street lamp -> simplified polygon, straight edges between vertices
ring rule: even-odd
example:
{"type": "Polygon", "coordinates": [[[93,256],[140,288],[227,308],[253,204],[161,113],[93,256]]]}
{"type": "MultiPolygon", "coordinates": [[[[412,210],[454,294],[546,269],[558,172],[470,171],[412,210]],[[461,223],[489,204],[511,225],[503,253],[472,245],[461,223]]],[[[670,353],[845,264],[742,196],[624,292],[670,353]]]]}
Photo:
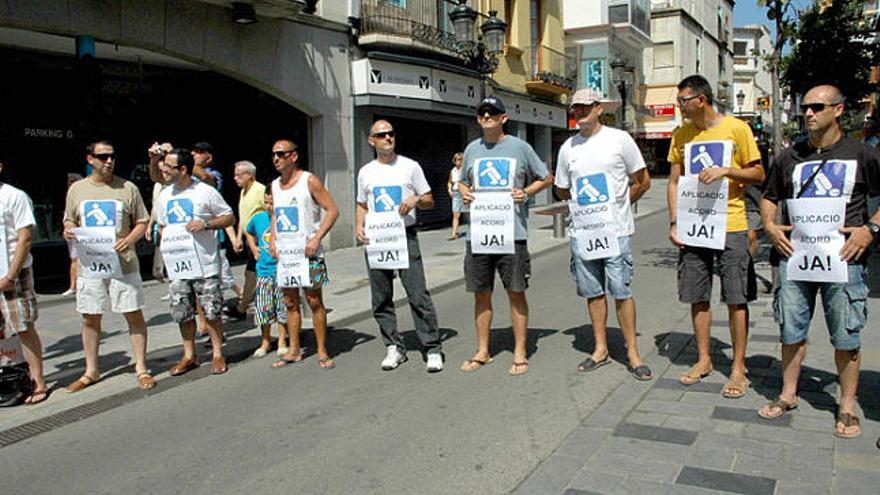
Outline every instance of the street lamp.
{"type": "Polygon", "coordinates": [[[632,77],[635,68],[628,65],[622,58],[616,57],[610,64],[612,71],[612,82],[616,85],[621,98],[621,121],[620,126],[622,130],[627,130],[626,113],[627,89],[627,79],[632,77]]]}
{"type": "Polygon", "coordinates": [[[497,55],[503,52],[503,46],[506,35],[507,25],[504,21],[498,18],[496,10],[490,10],[488,16],[480,13],[467,5],[467,0],[443,0],[457,6],[449,13],[458,46],[456,51],[465,57],[467,65],[484,75],[494,72],[498,66],[497,55]],[[474,41],[475,27],[477,17],[483,17],[487,20],[479,27],[482,35],[480,40],[474,41]]]}
{"type": "Polygon", "coordinates": [[[737,106],[739,110],[738,113],[743,113],[743,112],[742,108],[745,100],[746,95],[742,89],[740,89],[740,90],[736,95],[737,106]]]}

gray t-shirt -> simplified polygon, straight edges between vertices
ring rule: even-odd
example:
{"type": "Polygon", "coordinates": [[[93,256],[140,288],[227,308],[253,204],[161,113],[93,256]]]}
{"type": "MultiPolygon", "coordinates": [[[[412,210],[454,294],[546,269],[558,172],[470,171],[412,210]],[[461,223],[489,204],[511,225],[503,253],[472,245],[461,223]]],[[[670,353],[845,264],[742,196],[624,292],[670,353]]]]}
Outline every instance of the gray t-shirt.
{"type": "MultiPolygon", "coordinates": [[[[542,180],[548,177],[549,171],[530,145],[524,141],[508,134],[504,139],[497,143],[485,143],[482,138],[473,141],[465,148],[460,182],[476,190],[501,190],[522,189],[537,180],[542,180]],[[476,181],[474,178],[474,170],[478,170],[476,181]]],[[[528,240],[528,203],[518,203],[516,207],[515,240],[528,240]]]]}

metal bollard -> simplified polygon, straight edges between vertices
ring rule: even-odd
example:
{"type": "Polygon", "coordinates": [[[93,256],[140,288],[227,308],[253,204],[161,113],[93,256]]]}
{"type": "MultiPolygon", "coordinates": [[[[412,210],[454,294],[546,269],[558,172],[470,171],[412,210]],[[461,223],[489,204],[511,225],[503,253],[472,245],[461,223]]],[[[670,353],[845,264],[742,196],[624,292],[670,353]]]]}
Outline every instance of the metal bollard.
{"type": "Polygon", "coordinates": [[[561,238],[565,237],[565,229],[567,221],[566,220],[567,213],[563,212],[553,214],[553,238],[561,238]]]}

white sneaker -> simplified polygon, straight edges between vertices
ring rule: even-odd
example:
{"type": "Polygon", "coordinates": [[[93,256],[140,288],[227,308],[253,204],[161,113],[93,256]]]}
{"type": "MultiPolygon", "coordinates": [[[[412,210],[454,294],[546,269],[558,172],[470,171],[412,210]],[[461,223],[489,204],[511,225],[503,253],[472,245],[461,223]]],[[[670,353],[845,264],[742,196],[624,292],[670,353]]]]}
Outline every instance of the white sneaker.
{"type": "Polygon", "coordinates": [[[61,296],[70,296],[75,294],[76,293],[75,289],[71,288],[69,288],[69,289],[62,293],[61,296]]]}
{"type": "Polygon", "coordinates": [[[407,361],[406,355],[400,352],[400,351],[396,345],[389,345],[387,348],[387,354],[381,364],[383,370],[392,370],[398,367],[403,362],[407,361]]]}
{"type": "Polygon", "coordinates": [[[441,353],[431,353],[427,355],[427,372],[432,373],[438,372],[443,370],[444,364],[443,357],[441,353]]]}

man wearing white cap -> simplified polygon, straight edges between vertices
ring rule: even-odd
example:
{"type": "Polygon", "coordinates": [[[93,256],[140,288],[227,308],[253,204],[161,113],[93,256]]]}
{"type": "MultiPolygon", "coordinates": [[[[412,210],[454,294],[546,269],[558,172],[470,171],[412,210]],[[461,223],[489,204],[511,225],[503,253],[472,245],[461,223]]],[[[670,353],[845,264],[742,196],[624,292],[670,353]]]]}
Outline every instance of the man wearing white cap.
{"type": "Polygon", "coordinates": [[[587,308],[592,323],[595,342],[594,351],[577,368],[584,372],[592,371],[611,362],[606,339],[607,306],[606,291],[615,299],[617,316],[626,342],[629,370],[638,380],[649,380],[652,376],[651,369],[641,361],[636,342],[636,312],[631,286],[633,275],[633,258],[631,253],[630,238],[634,231],[631,203],[639,199],[650,187],[650,178],[643,158],[635,142],[629,134],[621,130],[604,126],[598,121],[604,111],[617,106],[617,102],[610,102],[595,88],[582,88],[572,96],[571,110],[580,132],[566,140],[559,152],[554,186],[561,199],[575,198],[578,204],[591,207],[583,210],[592,225],[599,218],[589,211],[611,213],[608,227],[617,240],[619,254],[589,259],[583,255],[578,243],[589,242],[587,238],[578,238],[572,233],[570,244],[571,250],[571,271],[576,283],[578,295],[587,299],[587,308]]]}

